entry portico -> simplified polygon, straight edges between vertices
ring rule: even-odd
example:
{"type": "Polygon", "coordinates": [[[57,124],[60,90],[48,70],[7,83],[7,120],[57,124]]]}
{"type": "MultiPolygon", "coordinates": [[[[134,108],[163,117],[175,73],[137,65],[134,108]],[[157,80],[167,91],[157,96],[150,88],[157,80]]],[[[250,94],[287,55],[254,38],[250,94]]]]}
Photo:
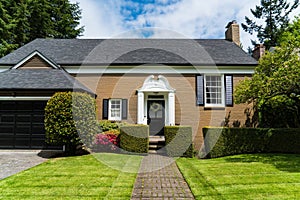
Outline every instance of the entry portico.
{"type": "Polygon", "coordinates": [[[163,120],[161,126],[170,125],[175,125],[175,89],[171,87],[166,77],[159,75],[156,77],[153,75],[149,75],[145,80],[142,87],[137,90],[138,96],[138,101],[137,124],[149,124],[151,130],[151,124],[156,125],[153,118],[159,118],[163,120]]]}

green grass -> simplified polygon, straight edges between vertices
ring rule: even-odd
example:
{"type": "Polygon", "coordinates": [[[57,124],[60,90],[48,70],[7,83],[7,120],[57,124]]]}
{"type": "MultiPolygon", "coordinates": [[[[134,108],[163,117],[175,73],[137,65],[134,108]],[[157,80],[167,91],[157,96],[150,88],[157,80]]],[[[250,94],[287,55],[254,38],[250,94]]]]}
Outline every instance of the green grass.
{"type": "Polygon", "coordinates": [[[199,160],[197,159],[181,158],[177,160],[177,165],[187,181],[196,199],[273,199],[300,199],[300,155],[270,154],[254,154],[250,155],[239,155],[213,159],[199,160]]]}
{"type": "Polygon", "coordinates": [[[72,157],[51,159],[48,161],[40,165],[0,181],[0,199],[130,199],[136,176],[142,157],[137,156],[110,154],[98,154],[94,156],[90,155],[77,157],[72,157]],[[129,171],[133,173],[128,173],[129,171]]]}

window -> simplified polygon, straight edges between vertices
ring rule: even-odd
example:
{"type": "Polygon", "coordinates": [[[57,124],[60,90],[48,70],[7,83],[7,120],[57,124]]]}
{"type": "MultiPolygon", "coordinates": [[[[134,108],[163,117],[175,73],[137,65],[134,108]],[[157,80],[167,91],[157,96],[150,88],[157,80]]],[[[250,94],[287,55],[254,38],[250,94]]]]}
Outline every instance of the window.
{"type": "Polygon", "coordinates": [[[110,99],[109,104],[109,115],[108,119],[111,120],[117,120],[115,121],[121,120],[121,99],[110,99]]]}
{"type": "Polygon", "coordinates": [[[216,76],[209,75],[205,76],[205,105],[218,105],[222,106],[223,104],[223,96],[222,91],[223,87],[222,80],[222,76],[216,76]]]}
{"type": "Polygon", "coordinates": [[[197,105],[201,106],[212,107],[216,107],[233,106],[233,99],[232,95],[233,91],[233,79],[232,75],[197,75],[196,78],[196,99],[197,105]]]}
{"type": "Polygon", "coordinates": [[[103,99],[103,114],[102,118],[114,121],[120,121],[124,119],[127,119],[127,99],[103,99]]]}

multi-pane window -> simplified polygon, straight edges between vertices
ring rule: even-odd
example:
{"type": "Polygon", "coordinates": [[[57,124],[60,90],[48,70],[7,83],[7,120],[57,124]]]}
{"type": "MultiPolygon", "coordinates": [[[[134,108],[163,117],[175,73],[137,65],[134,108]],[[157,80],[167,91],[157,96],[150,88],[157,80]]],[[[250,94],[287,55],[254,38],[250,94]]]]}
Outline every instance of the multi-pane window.
{"type": "Polygon", "coordinates": [[[102,110],[102,119],[106,119],[114,121],[126,120],[127,119],[128,111],[128,103],[127,99],[103,99],[102,110]]]}
{"type": "Polygon", "coordinates": [[[233,95],[232,97],[233,89],[233,76],[228,74],[222,74],[218,75],[212,74],[203,75],[199,74],[201,75],[196,75],[196,101],[197,105],[201,106],[210,107],[218,107],[233,106],[233,95]]]}
{"type": "Polygon", "coordinates": [[[107,119],[112,120],[121,120],[122,116],[121,117],[121,112],[122,100],[120,99],[110,99],[109,104],[109,118],[107,119]]]}
{"type": "Polygon", "coordinates": [[[205,77],[205,100],[206,104],[208,104],[221,105],[223,102],[223,98],[222,91],[223,87],[222,80],[222,76],[214,76],[208,75],[206,76],[205,77]]]}

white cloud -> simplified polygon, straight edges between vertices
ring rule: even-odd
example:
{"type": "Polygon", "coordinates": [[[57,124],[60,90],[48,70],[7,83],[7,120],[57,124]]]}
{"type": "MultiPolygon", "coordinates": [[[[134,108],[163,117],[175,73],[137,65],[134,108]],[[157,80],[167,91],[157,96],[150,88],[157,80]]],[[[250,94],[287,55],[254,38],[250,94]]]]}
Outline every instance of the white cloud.
{"type": "Polygon", "coordinates": [[[83,34],[82,38],[109,38],[126,30],[123,27],[123,18],[119,12],[120,6],[119,1],[94,0],[70,0],[71,3],[79,2],[80,9],[82,10],[82,18],[80,22],[80,25],[85,27],[85,30],[83,34]]]}
{"type": "MultiPolygon", "coordinates": [[[[121,37],[141,37],[140,31],[133,31],[131,30],[147,27],[157,27],[157,29],[150,29],[153,33],[152,37],[171,38],[185,37],[192,38],[224,38],[225,27],[228,22],[235,19],[240,24],[244,22],[244,16],[253,17],[249,10],[260,3],[260,0],[245,1],[229,0],[224,1],[216,0],[211,0],[207,1],[201,0],[156,0],[154,4],[149,3],[140,4],[130,1],[108,0],[79,0],[82,11],[82,17],[81,24],[85,26],[85,30],[83,38],[100,38],[121,37]],[[140,11],[137,16],[130,16],[135,9],[140,11]],[[164,33],[163,29],[170,30],[164,33]]],[[[250,39],[256,39],[241,29],[241,41],[245,49],[251,45],[250,39]]],[[[298,15],[300,8],[294,11],[294,15],[298,15]]],[[[77,0],[71,0],[72,3],[77,0]]]]}

